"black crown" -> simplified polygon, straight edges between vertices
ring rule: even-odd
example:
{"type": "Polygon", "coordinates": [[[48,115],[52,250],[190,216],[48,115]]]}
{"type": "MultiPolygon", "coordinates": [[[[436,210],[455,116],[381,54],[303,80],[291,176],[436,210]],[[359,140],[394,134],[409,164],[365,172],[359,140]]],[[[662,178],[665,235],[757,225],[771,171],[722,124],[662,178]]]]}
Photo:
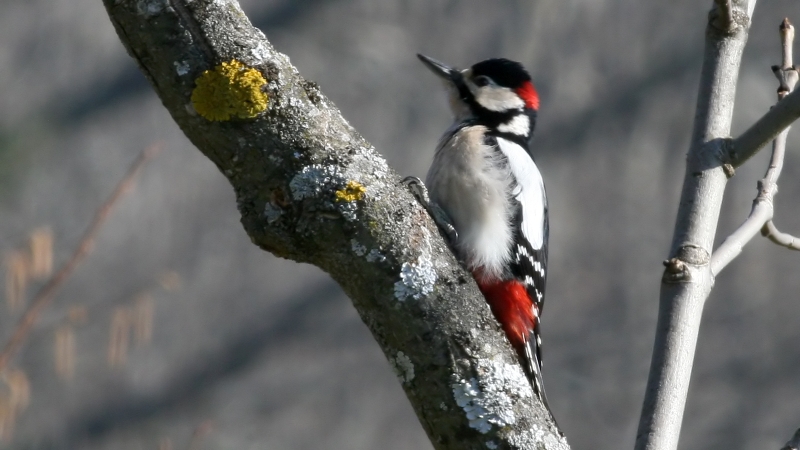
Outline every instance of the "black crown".
{"type": "Polygon", "coordinates": [[[531,77],[522,65],[518,62],[502,58],[495,58],[482,61],[472,66],[472,72],[474,77],[483,75],[489,77],[496,83],[502,86],[512,88],[517,88],[527,81],[531,81],[531,77]]]}

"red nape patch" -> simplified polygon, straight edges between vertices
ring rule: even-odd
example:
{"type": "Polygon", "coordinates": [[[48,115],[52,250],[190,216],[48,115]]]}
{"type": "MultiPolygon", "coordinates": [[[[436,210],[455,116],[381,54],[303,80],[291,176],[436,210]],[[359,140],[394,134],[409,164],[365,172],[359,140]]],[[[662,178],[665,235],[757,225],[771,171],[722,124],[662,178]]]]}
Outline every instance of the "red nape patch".
{"type": "Polygon", "coordinates": [[[510,342],[518,351],[524,347],[526,339],[534,328],[536,319],[533,314],[533,304],[523,284],[515,280],[487,282],[478,282],[479,287],[488,302],[495,317],[500,323],[510,342]]]}
{"type": "Polygon", "coordinates": [[[539,105],[539,97],[537,92],[531,81],[527,81],[523,83],[522,87],[518,88],[516,92],[525,102],[526,107],[533,109],[538,111],[539,105]]]}

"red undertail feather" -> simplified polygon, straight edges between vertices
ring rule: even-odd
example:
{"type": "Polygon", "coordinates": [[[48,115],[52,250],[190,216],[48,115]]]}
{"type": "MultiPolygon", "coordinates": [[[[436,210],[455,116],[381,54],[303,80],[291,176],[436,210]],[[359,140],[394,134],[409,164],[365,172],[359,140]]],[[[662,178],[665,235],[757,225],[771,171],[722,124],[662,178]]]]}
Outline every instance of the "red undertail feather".
{"type": "Polygon", "coordinates": [[[491,281],[484,281],[479,272],[474,274],[479,286],[495,317],[500,323],[507,337],[517,353],[525,373],[535,393],[541,400],[546,408],[550,410],[545,391],[541,371],[541,361],[538,322],[538,313],[533,312],[536,305],[531,299],[523,283],[517,280],[491,281]]]}
{"type": "Polygon", "coordinates": [[[526,107],[533,109],[538,111],[539,107],[539,97],[537,92],[534,86],[530,81],[526,81],[520,88],[516,89],[517,94],[525,101],[526,107]]]}
{"type": "Polygon", "coordinates": [[[523,284],[516,280],[506,280],[490,282],[479,282],[479,287],[490,306],[493,313],[502,326],[505,333],[515,350],[524,353],[527,340],[535,326],[536,322],[532,308],[532,302],[523,284]]]}

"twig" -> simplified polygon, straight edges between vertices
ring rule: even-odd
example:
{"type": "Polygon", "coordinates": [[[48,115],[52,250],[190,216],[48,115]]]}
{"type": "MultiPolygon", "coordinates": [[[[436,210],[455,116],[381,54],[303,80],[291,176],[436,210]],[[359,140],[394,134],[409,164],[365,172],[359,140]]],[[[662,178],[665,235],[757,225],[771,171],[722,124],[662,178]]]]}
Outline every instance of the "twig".
{"type": "MultiPolygon", "coordinates": [[[[712,272],[715,276],[737,256],[741,253],[743,246],[753,238],[757,232],[770,229],[767,224],[768,222],[774,231],[781,234],[771,223],[774,213],[773,199],[778,190],[777,183],[783,167],[786,143],[789,127],[787,127],[773,140],[773,150],[769,166],[763,179],[758,181],[758,194],[753,202],[753,206],[748,217],[731,235],[727,237],[711,257],[710,266],[712,272]]],[[[778,98],[779,102],[788,96],[793,91],[798,79],[798,71],[793,67],[792,58],[792,46],[794,38],[794,28],[788,20],[784,19],[780,26],[780,31],[782,47],[782,66],[772,66],[774,74],[779,79],[778,98]]],[[[794,244],[795,239],[791,236],[785,234],[785,239],[790,241],[789,248],[794,244]]]]}
{"type": "Polygon", "coordinates": [[[793,436],[785,445],[781,450],[800,450],[800,429],[795,431],[793,436]]]}
{"type": "MultiPolygon", "coordinates": [[[[782,36],[784,32],[791,36],[783,39],[783,58],[781,72],[782,76],[778,75],[778,68],[772,67],[781,82],[778,92],[779,98],[783,98],[792,90],[788,85],[791,81],[792,76],[795,83],[797,81],[798,73],[796,69],[792,68],[792,41],[794,30],[787,18],[784,21],[781,26],[782,36]]],[[[777,244],[792,250],[800,250],[800,239],[789,234],[779,231],[774,224],[771,218],[764,225],[761,230],[761,234],[777,244]]],[[[781,155],[780,164],[783,165],[783,155],[781,155]]]]}
{"type": "Polygon", "coordinates": [[[96,212],[94,217],[78,246],[71,257],[59,270],[38,292],[18,323],[11,337],[0,354],[0,374],[5,370],[10,360],[15,354],[24,341],[41,312],[50,304],[58,288],[67,280],[74,270],[91,251],[93,242],[99,230],[106,220],[112,208],[122,196],[130,190],[136,177],[146,161],[155,155],[163,147],[161,142],[154,144],[143,150],[128,170],[124,178],[120,181],[111,195],[96,212]]]}
{"type": "Polygon", "coordinates": [[[772,221],[774,220],[769,220],[764,225],[761,231],[762,235],[774,243],[781,246],[787,247],[788,249],[800,251],[800,239],[790,234],[779,231],[772,221]]]}
{"type": "MultiPolygon", "coordinates": [[[[793,65],[793,52],[794,28],[786,17],[779,27],[781,36],[782,52],[782,66],[773,66],[772,69],[779,81],[778,96],[778,103],[768,112],[738,138],[733,141],[732,158],[733,166],[738,167],[753,155],[771,139],[775,138],[784,129],[788,130],[789,125],[800,116],[800,91],[793,93],[794,87],[798,80],[798,71],[793,65]]],[[[778,161],[782,167],[783,159],[782,152],[778,161]]],[[[775,148],[773,144],[773,161],[775,161],[775,148]]],[[[776,172],[779,176],[780,168],[776,172]]]]}

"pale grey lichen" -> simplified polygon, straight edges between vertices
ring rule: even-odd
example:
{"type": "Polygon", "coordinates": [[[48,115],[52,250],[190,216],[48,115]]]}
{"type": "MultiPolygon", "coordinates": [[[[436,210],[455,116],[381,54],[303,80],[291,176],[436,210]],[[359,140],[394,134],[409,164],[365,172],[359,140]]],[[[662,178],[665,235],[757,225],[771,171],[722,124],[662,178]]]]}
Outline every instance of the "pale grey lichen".
{"type": "Polygon", "coordinates": [[[161,13],[164,8],[167,7],[167,0],[139,0],[136,5],[138,13],[147,16],[152,16],[161,13]]]}
{"type": "Polygon", "coordinates": [[[503,427],[513,425],[517,419],[513,409],[513,400],[509,393],[522,397],[532,397],[532,391],[526,378],[519,365],[506,363],[492,359],[478,359],[477,378],[472,376],[469,380],[459,379],[451,385],[457,405],[463,409],[466,414],[470,427],[482,433],[488,433],[493,426],[503,427]]]}
{"type": "Polygon", "coordinates": [[[173,62],[174,67],[175,65],[176,73],[180,76],[186,75],[190,71],[190,67],[188,63],[184,61],[177,61],[173,62]]]}
{"type": "Polygon", "coordinates": [[[357,202],[340,202],[342,203],[337,203],[337,207],[344,218],[349,221],[355,221],[357,218],[356,214],[357,210],[357,202]]]}
{"type": "Polygon", "coordinates": [[[289,186],[294,200],[300,200],[317,196],[326,191],[332,192],[345,185],[346,181],[338,167],[333,165],[324,165],[315,164],[305,167],[291,179],[289,186]]]}
{"type": "Polygon", "coordinates": [[[373,249],[366,255],[366,260],[371,263],[376,262],[382,262],[386,260],[386,256],[381,253],[378,249],[373,249]]]}
{"type": "Polygon", "coordinates": [[[402,351],[398,351],[396,357],[390,359],[390,363],[396,375],[397,375],[401,382],[407,383],[413,380],[415,375],[413,363],[411,361],[402,351]]]}
{"type": "Polygon", "coordinates": [[[436,272],[428,254],[424,254],[419,257],[417,261],[411,263],[407,262],[403,263],[400,274],[400,280],[395,283],[394,288],[394,294],[397,299],[401,301],[411,298],[418,300],[432,293],[437,277],[436,272]]]}
{"type": "Polygon", "coordinates": [[[354,237],[352,240],[351,238],[351,248],[356,255],[359,256],[363,256],[366,254],[367,250],[365,246],[357,241],[354,237]]]}
{"type": "Polygon", "coordinates": [[[508,442],[517,448],[528,448],[532,449],[539,448],[545,448],[549,450],[569,450],[570,448],[565,436],[559,435],[555,433],[547,431],[538,425],[534,424],[531,428],[508,436],[508,442]]]}
{"type": "Polygon", "coordinates": [[[265,206],[264,212],[264,216],[267,220],[268,223],[272,223],[279,219],[283,212],[281,209],[268,202],[267,202],[265,206]]]}
{"type": "Polygon", "coordinates": [[[258,41],[257,45],[250,49],[250,55],[258,61],[262,61],[270,59],[272,53],[267,45],[262,41],[258,41]]]}
{"type": "Polygon", "coordinates": [[[358,165],[357,169],[369,170],[364,173],[372,173],[377,179],[383,179],[387,177],[390,170],[386,161],[375,152],[374,148],[370,147],[358,146],[355,153],[357,157],[353,162],[358,165]]]}
{"type": "Polygon", "coordinates": [[[494,450],[498,448],[498,444],[494,441],[489,441],[485,444],[488,449],[494,450]]]}
{"type": "Polygon", "coordinates": [[[335,165],[328,165],[315,164],[305,167],[291,179],[289,186],[294,200],[300,200],[322,196],[326,210],[338,210],[339,215],[349,221],[357,221],[358,202],[366,196],[367,189],[363,185],[353,180],[358,173],[351,168],[343,169],[335,165]],[[347,177],[348,172],[354,177],[347,177]]]}

